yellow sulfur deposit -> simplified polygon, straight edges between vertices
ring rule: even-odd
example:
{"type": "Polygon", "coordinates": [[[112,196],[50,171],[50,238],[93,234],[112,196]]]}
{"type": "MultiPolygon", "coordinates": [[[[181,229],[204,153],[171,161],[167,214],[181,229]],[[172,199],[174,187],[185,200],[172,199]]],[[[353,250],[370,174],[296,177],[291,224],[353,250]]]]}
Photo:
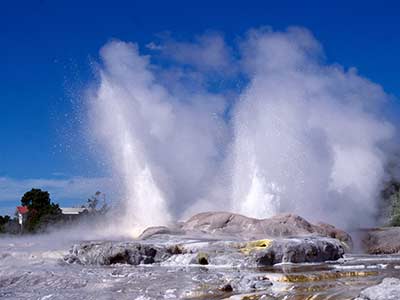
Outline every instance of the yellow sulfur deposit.
{"type": "Polygon", "coordinates": [[[319,274],[304,274],[286,275],[280,278],[278,281],[283,282],[289,282],[293,283],[296,282],[311,282],[325,280],[332,280],[340,278],[349,277],[358,277],[373,276],[379,274],[375,271],[351,271],[347,272],[327,272],[319,274]]]}
{"type": "Polygon", "coordinates": [[[244,246],[240,248],[240,251],[245,254],[247,255],[248,254],[252,251],[255,250],[262,250],[267,248],[272,244],[272,240],[267,239],[263,239],[261,240],[251,241],[244,244],[244,246]]]}
{"type": "Polygon", "coordinates": [[[249,296],[245,296],[240,299],[242,300],[257,300],[261,298],[261,295],[247,295],[249,296]]]}

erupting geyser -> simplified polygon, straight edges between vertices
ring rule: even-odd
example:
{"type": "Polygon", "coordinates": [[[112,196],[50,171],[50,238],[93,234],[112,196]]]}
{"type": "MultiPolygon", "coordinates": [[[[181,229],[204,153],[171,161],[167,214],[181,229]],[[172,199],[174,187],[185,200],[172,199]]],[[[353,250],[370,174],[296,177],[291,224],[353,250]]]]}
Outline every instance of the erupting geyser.
{"type": "Polygon", "coordinates": [[[367,225],[373,221],[379,191],[387,158],[382,147],[394,137],[394,127],[384,119],[381,109],[390,98],[380,86],[358,75],[355,69],[346,70],[337,64],[330,65],[325,62],[322,47],[306,29],[290,28],[284,32],[275,32],[269,29],[250,30],[237,47],[228,47],[221,36],[214,33],[202,36],[189,43],[166,40],[149,44],[146,56],[140,53],[138,45],[119,41],[111,41],[101,49],[102,63],[99,68],[99,82],[88,98],[88,111],[91,122],[90,130],[94,137],[103,147],[124,187],[125,228],[131,228],[165,224],[172,220],[181,218],[187,214],[204,210],[230,210],[254,217],[265,218],[280,212],[294,212],[312,220],[321,220],[346,227],[367,225]]]}

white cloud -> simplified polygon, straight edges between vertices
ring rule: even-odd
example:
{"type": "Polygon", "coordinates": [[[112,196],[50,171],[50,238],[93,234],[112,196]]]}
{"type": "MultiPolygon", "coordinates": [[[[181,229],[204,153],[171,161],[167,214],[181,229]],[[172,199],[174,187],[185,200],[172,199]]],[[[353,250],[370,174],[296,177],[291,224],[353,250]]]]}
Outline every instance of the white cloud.
{"type": "Polygon", "coordinates": [[[33,188],[39,188],[49,192],[53,202],[58,202],[64,200],[76,201],[77,203],[84,203],[88,197],[89,197],[99,190],[106,193],[114,194],[112,181],[107,178],[74,177],[63,179],[48,179],[42,178],[20,179],[5,177],[0,177],[0,202],[11,201],[15,201],[18,205],[23,194],[33,188]]]}

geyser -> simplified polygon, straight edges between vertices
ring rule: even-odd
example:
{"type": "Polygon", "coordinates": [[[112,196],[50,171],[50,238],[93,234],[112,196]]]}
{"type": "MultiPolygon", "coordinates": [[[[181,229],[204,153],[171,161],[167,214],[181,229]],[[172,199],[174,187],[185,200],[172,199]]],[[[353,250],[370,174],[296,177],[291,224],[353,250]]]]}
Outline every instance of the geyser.
{"type": "Polygon", "coordinates": [[[308,30],[300,28],[290,28],[282,33],[268,29],[250,30],[238,44],[227,46],[221,35],[214,33],[195,38],[193,42],[180,42],[169,39],[149,44],[146,55],[141,53],[138,45],[119,41],[111,41],[102,48],[98,82],[87,97],[91,136],[100,144],[112,163],[114,175],[123,183],[124,229],[131,230],[151,225],[161,225],[195,212],[206,210],[229,210],[253,217],[264,218],[282,212],[294,212],[312,220],[320,220],[346,227],[370,225],[377,208],[377,199],[387,157],[382,147],[394,137],[394,127],[384,119],[381,109],[390,99],[380,86],[358,75],[355,69],[346,70],[337,64],[326,64],[321,46],[308,30]]]}

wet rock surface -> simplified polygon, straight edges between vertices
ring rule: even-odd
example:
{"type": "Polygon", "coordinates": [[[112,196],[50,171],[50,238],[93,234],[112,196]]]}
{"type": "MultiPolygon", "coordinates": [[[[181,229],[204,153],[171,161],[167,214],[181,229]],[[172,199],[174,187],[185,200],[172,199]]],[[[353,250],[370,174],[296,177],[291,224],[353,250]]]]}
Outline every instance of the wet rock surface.
{"type": "Polygon", "coordinates": [[[73,246],[69,254],[64,257],[65,261],[70,263],[91,264],[103,265],[122,264],[138,265],[141,264],[149,264],[162,262],[170,257],[173,251],[166,247],[135,242],[84,242],[73,246]]]}
{"type": "Polygon", "coordinates": [[[267,268],[245,268],[220,267],[213,265],[186,265],[178,262],[167,266],[157,264],[141,265],[116,264],[107,266],[72,264],[68,264],[55,258],[50,260],[48,253],[35,254],[36,258],[29,256],[18,257],[13,254],[2,258],[0,272],[0,298],[9,300],[36,299],[94,299],[98,300],[113,299],[131,300],[158,299],[195,299],[199,300],[226,299],[246,299],[289,300],[310,299],[353,300],[367,287],[379,284],[383,278],[400,274],[395,267],[400,265],[400,257],[390,263],[387,257],[371,262],[371,256],[356,257],[350,256],[332,263],[310,264],[286,264],[271,266],[267,268]],[[17,269],[9,262],[21,262],[17,269]]]}
{"type": "Polygon", "coordinates": [[[190,264],[209,265],[230,265],[252,267],[273,265],[279,263],[311,263],[336,260],[342,257],[351,242],[350,236],[330,225],[325,224],[320,226],[313,225],[301,217],[291,214],[281,215],[268,219],[260,220],[225,212],[215,212],[198,214],[179,226],[172,229],[165,227],[152,227],[145,230],[136,242],[87,242],[74,245],[64,260],[70,263],[106,265],[121,263],[133,265],[159,263],[175,261],[186,261],[190,264]],[[340,236],[342,241],[332,237],[340,236]],[[251,238],[261,238],[263,239],[251,240],[251,238]]]}
{"type": "Polygon", "coordinates": [[[347,235],[330,225],[314,225],[295,215],[282,215],[269,222],[270,228],[258,220],[225,213],[199,215],[174,227],[151,227],[139,239],[127,241],[93,241],[75,242],[70,249],[53,251],[32,249],[33,243],[18,245],[13,242],[8,247],[0,243],[0,299],[129,299],[138,300],[161,299],[273,299],[277,300],[322,299],[347,300],[369,296],[363,291],[366,287],[377,285],[386,277],[400,276],[400,256],[372,256],[348,256],[347,235]],[[342,235],[341,240],[332,237],[342,235]]]}
{"type": "Polygon", "coordinates": [[[229,283],[225,286],[225,290],[229,291],[229,287],[231,287],[231,291],[237,293],[249,293],[268,290],[273,284],[272,283],[267,276],[260,274],[237,274],[232,278],[228,278],[229,283]]]}
{"type": "Polygon", "coordinates": [[[162,264],[166,265],[178,262],[190,265],[224,265],[248,267],[270,266],[280,263],[312,263],[336,260],[344,256],[345,251],[341,242],[335,239],[322,237],[302,237],[271,240],[267,239],[246,242],[226,240],[211,241],[206,239],[194,239],[182,240],[179,244],[171,243],[171,236],[164,236],[164,239],[148,240],[144,243],[139,242],[84,242],[73,246],[68,254],[63,258],[66,263],[75,263],[87,265],[102,265],[125,264],[133,265],[148,264],[162,264]]]}
{"type": "Polygon", "coordinates": [[[262,250],[252,251],[247,259],[251,261],[250,264],[255,262],[257,266],[264,266],[273,265],[279,263],[312,263],[336,260],[344,256],[344,248],[340,242],[334,239],[326,238],[319,238],[312,237],[308,238],[284,239],[272,241],[270,246],[262,250]]]}
{"type": "Polygon", "coordinates": [[[400,300],[400,280],[396,278],[384,278],[380,284],[370,287],[366,289],[361,292],[359,297],[354,300],[400,300]]]}

